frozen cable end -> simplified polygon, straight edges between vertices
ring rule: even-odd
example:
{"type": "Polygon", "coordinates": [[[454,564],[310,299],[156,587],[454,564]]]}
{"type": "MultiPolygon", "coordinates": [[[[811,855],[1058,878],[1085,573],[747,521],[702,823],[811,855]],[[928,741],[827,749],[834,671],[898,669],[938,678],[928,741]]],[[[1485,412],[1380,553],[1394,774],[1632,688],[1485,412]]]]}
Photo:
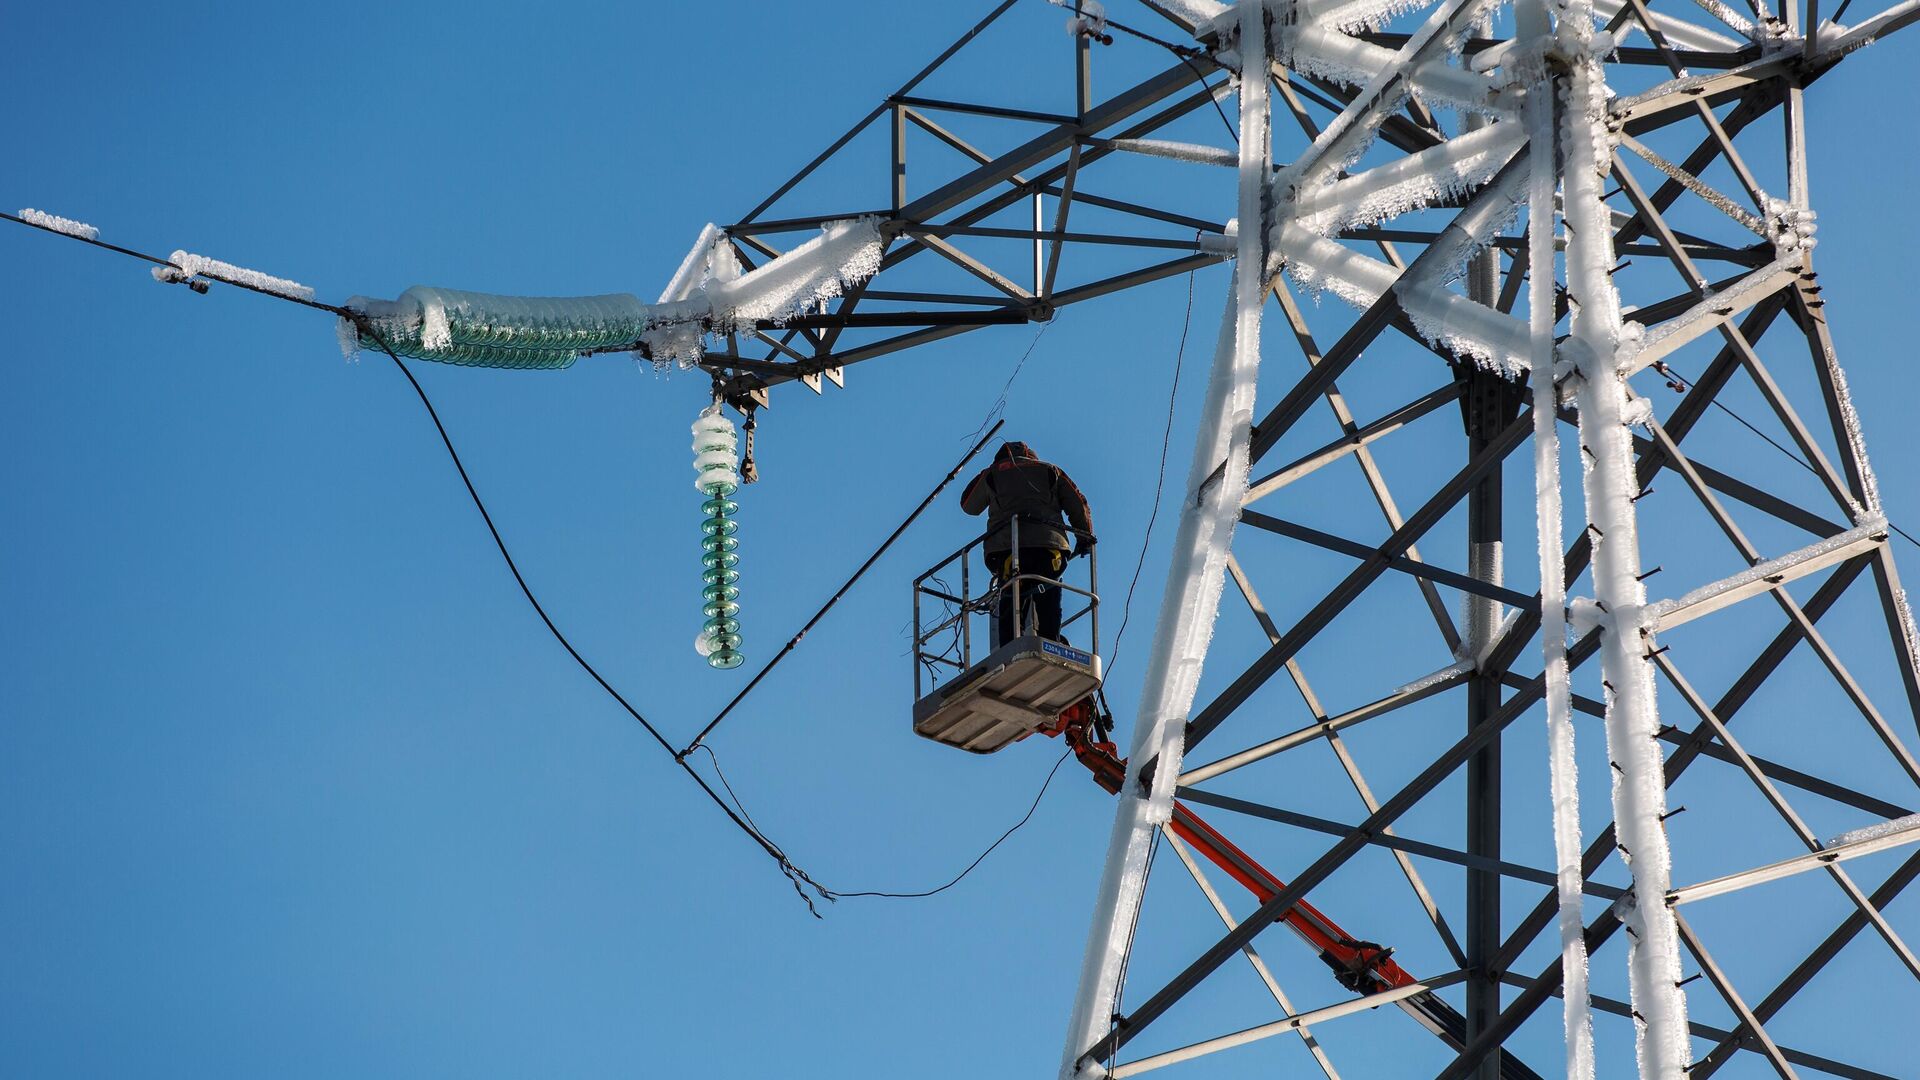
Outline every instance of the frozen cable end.
{"type": "MultiPolygon", "coordinates": [[[[170,257],[171,263],[189,277],[196,278],[203,275],[231,284],[239,285],[259,291],[301,301],[313,301],[316,292],[310,287],[297,282],[177,249],[170,257]]],[[[203,282],[194,291],[206,292],[203,282]]]]}
{"type": "Polygon", "coordinates": [[[83,240],[94,241],[98,239],[101,231],[93,225],[31,208],[23,208],[17,213],[21,219],[36,226],[83,240]]]}

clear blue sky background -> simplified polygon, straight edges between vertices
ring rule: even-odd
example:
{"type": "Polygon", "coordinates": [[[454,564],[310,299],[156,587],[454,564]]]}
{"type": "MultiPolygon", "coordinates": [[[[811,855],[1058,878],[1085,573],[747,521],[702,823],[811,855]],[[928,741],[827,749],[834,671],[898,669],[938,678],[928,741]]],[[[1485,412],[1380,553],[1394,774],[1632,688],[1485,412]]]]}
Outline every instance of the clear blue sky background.
{"type": "MultiPolygon", "coordinates": [[[[208,297],[154,285],[139,265],[21,228],[0,231],[0,293],[8,315],[0,439],[0,1075],[366,1077],[1036,1075],[1053,1068],[1105,842],[1111,805],[1069,765],[1034,821],[960,887],[927,902],[846,901],[814,921],[784,882],[551,642],[511,583],[412,394],[384,359],[343,364],[325,316],[217,287],[208,297]]],[[[702,224],[739,215],[984,11],[986,4],[468,5],[15,4],[6,11],[0,204],[77,216],[131,247],[195,251],[309,282],[329,301],[427,283],[529,295],[658,290],[702,224]]],[[[708,671],[693,653],[699,570],[686,427],[707,396],[704,380],[601,357],[558,375],[419,368],[534,587],[584,652],[671,736],[691,735],[745,677],[708,671]]],[[[949,502],[930,515],[715,739],[732,778],[762,825],[835,889],[915,889],[944,881],[1021,813],[1055,756],[1050,744],[974,760],[911,737],[906,583],[969,527],[949,502]]],[[[1034,331],[1012,327],[852,370],[845,392],[784,391],[761,425],[762,482],[742,499],[749,665],[764,659],[958,456],[1034,331]]],[[[1917,41],[1901,39],[1851,60],[1810,94],[1823,280],[1894,517],[1920,522],[1909,329],[1917,130],[1906,108],[1917,41]]],[[[1187,284],[1178,279],[1066,313],[1040,342],[1008,401],[1009,430],[1067,465],[1096,504],[1111,593],[1139,551],[1187,284]]],[[[1070,104],[1060,12],[1035,1],[969,72],[995,99],[1059,110],[1070,104]]],[[[1163,514],[1112,691],[1124,724],[1131,716],[1172,530],[1163,514]]],[[[1170,472],[1177,491],[1224,276],[1201,274],[1170,472]]],[[[1176,880],[1179,910],[1141,963],[1160,977],[1218,931],[1176,880]]],[[[1420,657],[1323,656],[1328,683],[1380,663],[1385,687],[1447,662],[1424,637],[1420,657]]],[[[1515,829],[1539,838],[1538,739],[1511,750],[1515,829]]],[[[1322,767],[1275,801],[1354,821],[1353,792],[1322,767]]],[[[1339,998],[1313,961],[1277,938],[1267,947],[1305,1005],[1339,998]]],[[[1859,1013],[1802,1019],[1871,1034],[1909,1013],[1911,994],[1859,1013]]],[[[1327,1035],[1362,1076],[1401,1050],[1327,1035]]],[[[1232,1067],[1298,1067],[1298,1044],[1274,1039],[1232,1067]]],[[[1283,875],[1326,845],[1267,832],[1283,875]]],[[[1342,565],[1305,558],[1278,608],[1342,565]]],[[[1387,790],[1418,767],[1377,743],[1387,790]]],[[[1896,688],[1878,679],[1882,702],[1911,735],[1896,688]]],[[[1859,961],[1868,984],[1893,970],[1882,954],[1859,961]]],[[[1771,834],[1745,864],[1791,852],[1771,834]]],[[[1450,840],[1445,811],[1420,835],[1450,840]]]]}

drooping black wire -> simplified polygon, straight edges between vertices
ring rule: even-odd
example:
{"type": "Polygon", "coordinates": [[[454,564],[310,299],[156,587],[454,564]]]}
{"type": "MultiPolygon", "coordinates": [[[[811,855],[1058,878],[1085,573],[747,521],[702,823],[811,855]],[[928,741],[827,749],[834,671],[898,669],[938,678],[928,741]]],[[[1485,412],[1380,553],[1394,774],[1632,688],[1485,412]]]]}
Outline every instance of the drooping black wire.
{"type": "MultiPolygon", "coordinates": [[[[552,636],[558,641],[573,660],[672,757],[673,745],[581,655],[547,613],[527,583],[476,488],[433,403],[413,373],[362,314],[346,308],[228,278],[213,271],[202,271],[195,276],[313,309],[325,311],[352,322],[390,358],[420,399],[469,495],[520,590],[552,636]]],[[[774,861],[816,918],[820,915],[806,889],[810,887],[823,899],[831,896],[773,842],[729,807],[703,778],[682,760],[675,760],[715,805],[774,861]]],[[[182,272],[181,285],[189,281],[184,269],[168,259],[37,224],[0,211],[0,218],[159,266],[170,266],[182,272]]]]}
{"type": "Polygon", "coordinates": [[[1186,307],[1169,394],[1167,417],[1164,431],[1152,508],[1140,549],[1140,553],[1123,605],[1122,619],[1108,658],[1108,671],[1117,663],[1121,646],[1130,617],[1130,607],[1144,564],[1161,504],[1175,408],[1184,360],[1184,347],[1189,333],[1194,295],[1194,272],[1190,271],[1186,307]]]}
{"type": "MultiPolygon", "coordinates": [[[[1818,477],[1820,472],[1799,454],[1780,443],[1720,401],[1717,396],[1710,403],[1810,473],[1818,477]]],[[[1887,523],[1891,529],[1919,548],[1920,542],[1890,519],[1887,523]]],[[[1668,363],[1667,368],[1685,384],[1693,384],[1693,380],[1668,363]]]]}
{"type": "Polygon", "coordinates": [[[953,887],[966,877],[1006,840],[1030,821],[1059,769],[1072,753],[1070,747],[1057,759],[1023,817],[1006,831],[983,851],[960,873],[944,884],[929,890],[914,892],[866,891],[834,892],[830,894],[833,899],[864,897],[910,899],[931,897],[953,887]]]}
{"type": "Polygon", "coordinates": [[[471,478],[432,401],[414,374],[364,316],[349,312],[345,315],[392,360],[421,401],[464,485],[519,589],[551,635],[575,662],[659,744],[728,818],[772,857],[816,919],[820,915],[805,887],[810,887],[822,899],[832,899],[832,894],[791,861],[783,850],[740,813],[736,813],[675,750],[671,742],[585,659],[550,617],[526,581],[471,478]]]}
{"type": "MultiPolygon", "coordinates": [[[[716,755],[705,745],[716,775],[732,800],[730,806],[697,770],[675,751],[671,742],[583,657],[544,609],[520,570],[472,480],[434,404],[414,374],[362,312],[229,279],[215,272],[203,271],[195,276],[335,315],[350,322],[390,358],[420,400],[500,554],[522,594],[552,636],[584,672],[661,746],[729,820],[773,859],[815,918],[821,917],[813,898],[834,900],[842,896],[917,898],[939,893],[962,880],[1014,832],[1029,822],[1067,754],[1057,761],[1026,814],[952,880],[936,889],[920,893],[868,891],[838,893],[821,885],[760,830],[722,772],[716,755]]],[[[167,259],[41,225],[1,211],[0,218],[160,266],[171,266],[185,274],[184,268],[167,259]]],[[[177,283],[188,283],[185,275],[177,283]]]]}
{"type": "Polygon", "coordinates": [[[937,498],[1001,428],[1003,422],[996,422],[991,429],[974,442],[972,447],[932,490],[826,602],[713,718],[684,749],[676,752],[675,757],[682,760],[704,741],[723,720],[759,685],[766,675],[797,647],[801,641],[887,551],[937,498]]]}

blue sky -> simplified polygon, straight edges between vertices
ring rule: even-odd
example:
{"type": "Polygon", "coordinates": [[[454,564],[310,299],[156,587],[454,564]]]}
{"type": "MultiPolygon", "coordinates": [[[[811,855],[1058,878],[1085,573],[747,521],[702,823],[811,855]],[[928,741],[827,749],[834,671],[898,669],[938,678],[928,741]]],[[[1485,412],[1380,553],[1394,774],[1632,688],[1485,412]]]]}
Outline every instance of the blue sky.
{"type": "MultiPolygon", "coordinates": [[[[131,262],[16,227],[0,233],[0,284],[11,338],[0,417],[0,862],[0,1073],[15,1076],[463,1076],[1030,1075],[1053,1067],[1112,811],[1069,765],[1033,821],[959,887],[930,901],[845,901],[812,920],[784,882],[548,638],[507,575],[416,400],[385,359],[343,364],[325,316],[217,287],[207,297],[157,285],[131,262]]],[[[986,9],[844,1],[833,5],[460,5],[20,5],[9,11],[0,202],[83,218],[133,248],[195,251],[307,282],[330,301],[428,284],[531,295],[658,291],[703,223],[740,215],[986,9]]],[[[700,573],[686,427],[706,399],[705,380],[600,357],[559,375],[417,367],[534,588],[583,652],[672,738],[695,732],[957,458],[1034,335],[1014,326],[852,369],[845,391],[784,390],[760,423],[761,483],[741,497],[748,668],[716,674],[692,653],[700,573]]],[[[1022,812],[1056,755],[1050,744],[974,760],[909,733],[908,582],[970,528],[949,499],[927,517],[713,740],[751,811],[798,861],[835,889],[920,889],[947,879],[1022,812]]],[[[1822,282],[1893,517],[1920,522],[1906,248],[1920,238],[1903,204],[1920,163],[1920,136],[1902,109],[1917,40],[1903,37],[1854,57],[1809,92],[1822,282]]],[[[1008,431],[1069,468],[1094,503],[1110,597],[1139,552],[1189,284],[1177,279],[1065,312],[1037,343],[1007,401],[1008,431]]],[[[1034,107],[1069,107],[1061,13],[1033,0],[952,84],[1034,107]]],[[[1226,278],[1199,273],[1168,472],[1177,491],[1226,278]]],[[[1149,983],[1218,934],[1183,880],[1147,910],[1149,983]]],[[[1110,692],[1130,719],[1172,529],[1165,506],[1110,692]]],[[[1323,760],[1287,780],[1285,805],[1356,821],[1353,793],[1323,760]]],[[[1539,839],[1538,738],[1529,732],[1509,749],[1515,834],[1539,839]]],[[[1914,1002],[1909,985],[1863,1010],[1792,1017],[1795,1028],[1879,1032],[1914,1002]]],[[[1811,691],[1779,701],[1773,755],[1818,760],[1844,741],[1802,745],[1811,691]]],[[[1392,670],[1410,678],[1446,661],[1399,620],[1381,606],[1392,670]]],[[[1295,610],[1340,560],[1311,554],[1288,566],[1269,602],[1295,610]]],[[[1272,934],[1303,1003],[1338,999],[1311,958],[1272,934]]],[[[1327,839],[1263,831],[1276,873],[1306,865],[1327,839]]],[[[1394,873],[1383,858],[1373,879],[1335,880],[1356,921],[1404,917],[1373,906],[1367,890],[1394,873]]],[[[1419,766],[1384,734],[1370,745],[1387,791],[1419,766]]],[[[1225,1021],[1270,1019],[1239,983],[1213,992],[1225,1021]]],[[[1757,467],[1773,451],[1721,421],[1725,453],[1757,467]]],[[[1298,1067],[1298,1045],[1274,1040],[1231,1064],[1298,1067]]],[[[1378,663],[1357,653],[1313,658],[1331,684],[1378,663]]],[[[1388,1068],[1403,1045],[1348,1042],[1346,1060],[1388,1068]]],[[[1877,672],[1870,687],[1911,740],[1898,689],[1877,672]]],[[[1863,942],[1855,971],[1869,984],[1897,967],[1863,942]]],[[[1411,457],[1392,466],[1415,491],[1442,467],[1411,457]]],[[[1767,912],[1731,912],[1728,934],[1765,932],[1767,912]]],[[[1354,388],[1371,406],[1394,404],[1393,377],[1354,388]]],[[[1300,724],[1299,703],[1272,695],[1278,728],[1300,724]]],[[[1688,564],[1695,541],[1676,536],[1669,571],[1688,564]]],[[[1908,896],[1892,917],[1911,929],[1920,911],[1908,896]]],[[[1756,839],[1749,863],[1790,852],[1756,839]]],[[[1448,842],[1444,813],[1419,835],[1448,842]]],[[[1223,660],[1202,699],[1235,672],[1223,660]]]]}

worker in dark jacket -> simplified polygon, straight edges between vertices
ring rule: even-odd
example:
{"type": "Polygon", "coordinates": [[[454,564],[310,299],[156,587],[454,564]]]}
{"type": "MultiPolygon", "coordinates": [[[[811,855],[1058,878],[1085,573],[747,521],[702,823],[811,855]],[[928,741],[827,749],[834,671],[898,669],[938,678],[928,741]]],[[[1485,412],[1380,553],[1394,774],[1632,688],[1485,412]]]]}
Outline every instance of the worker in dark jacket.
{"type": "Polygon", "coordinates": [[[1023,631],[1059,641],[1063,607],[1059,588],[1031,578],[1019,581],[1020,609],[1018,621],[1014,615],[1012,577],[1031,575],[1057,582],[1068,560],[1087,553],[1094,543],[1088,504],[1076,485],[1061,468],[1038,458],[1024,442],[1004,443],[989,466],[973,479],[961,494],[962,510],[971,515],[989,513],[988,532],[984,547],[987,564],[1001,590],[996,622],[995,647],[1006,644],[1023,631]],[[1013,556],[1017,530],[1017,561],[1013,556]]]}

